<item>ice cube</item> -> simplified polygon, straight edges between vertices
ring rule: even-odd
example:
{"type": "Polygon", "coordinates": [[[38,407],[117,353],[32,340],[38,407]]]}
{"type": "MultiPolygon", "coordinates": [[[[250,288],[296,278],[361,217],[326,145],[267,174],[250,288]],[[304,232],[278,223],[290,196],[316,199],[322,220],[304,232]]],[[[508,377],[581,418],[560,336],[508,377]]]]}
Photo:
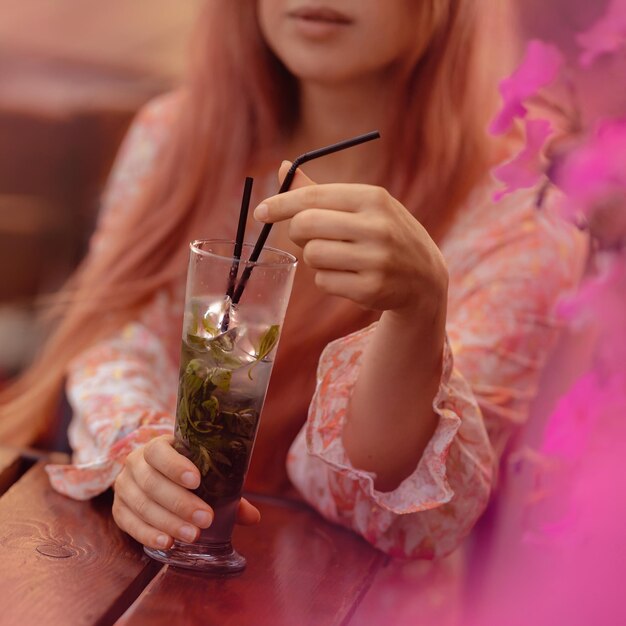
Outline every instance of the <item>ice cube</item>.
{"type": "Polygon", "coordinates": [[[206,310],[203,317],[203,325],[210,328],[211,330],[204,328],[210,332],[215,329],[215,335],[225,326],[231,327],[236,325],[236,309],[229,296],[226,296],[211,303],[206,310]]]}
{"type": "Polygon", "coordinates": [[[231,328],[237,324],[237,312],[230,299],[224,296],[217,296],[213,297],[196,297],[192,299],[185,314],[185,333],[189,335],[193,335],[199,338],[208,340],[217,336],[222,333],[222,328],[227,326],[231,328]]]}
{"type": "Polygon", "coordinates": [[[210,339],[209,343],[221,351],[229,353],[235,349],[239,332],[239,327],[231,327],[228,331],[219,334],[211,339],[210,339]]]}

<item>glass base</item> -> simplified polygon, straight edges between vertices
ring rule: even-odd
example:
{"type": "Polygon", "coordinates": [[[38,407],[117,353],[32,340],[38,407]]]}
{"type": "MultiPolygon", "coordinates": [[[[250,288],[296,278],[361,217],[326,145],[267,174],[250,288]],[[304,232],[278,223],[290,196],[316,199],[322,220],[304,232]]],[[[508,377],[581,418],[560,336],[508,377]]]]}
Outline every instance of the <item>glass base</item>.
{"type": "Polygon", "coordinates": [[[231,542],[215,544],[188,544],[183,542],[175,541],[173,547],[168,550],[160,550],[144,547],[144,551],[149,557],[166,564],[174,566],[221,576],[237,575],[245,569],[247,560],[233,549],[231,542]]]}

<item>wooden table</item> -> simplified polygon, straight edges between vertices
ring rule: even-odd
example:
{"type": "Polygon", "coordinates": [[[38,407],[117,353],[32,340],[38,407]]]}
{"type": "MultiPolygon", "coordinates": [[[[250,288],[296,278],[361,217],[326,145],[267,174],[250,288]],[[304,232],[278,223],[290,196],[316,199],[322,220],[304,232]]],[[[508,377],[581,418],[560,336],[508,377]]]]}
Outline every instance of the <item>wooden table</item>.
{"type": "Polygon", "coordinates": [[[234,539],[237,547],[248,558],[248,568],[237,578],[213,578],[161,565],[146,558],[138,544],[116,528],[110,512],[111,500],[109,493],[89,502],[75,502],[52,491],[44,470],[45,460],[0,448],[0,572],[1,626],[94,625],[116,624],[125,626],[162,625],[175,626],[356,625],[381,626],[390,622],[367,619],[364,600],[373,594],[372,582],[386,571],[389,559],[352,533],[328,523],[301,502],[285,499],[250,496],[263,514],[258,528],[237,528],[234,539]]]}

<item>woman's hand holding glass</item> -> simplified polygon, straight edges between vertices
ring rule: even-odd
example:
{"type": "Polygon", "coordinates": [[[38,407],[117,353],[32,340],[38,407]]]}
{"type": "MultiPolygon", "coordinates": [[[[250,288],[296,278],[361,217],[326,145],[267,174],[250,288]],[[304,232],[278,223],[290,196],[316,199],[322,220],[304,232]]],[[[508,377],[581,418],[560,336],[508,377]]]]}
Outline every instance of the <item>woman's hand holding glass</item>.
{"type": "MultiPolygon", "coordinates": [[[[172,547],[174,539],[190,542],[197,540],[201,529],[208,528],[213,520],[213,512],[210,506],[191,491],[200,485],[200,473],[192,462],[173,448],[173,436],[162,436],[135,450],[128,455],[123,469],[115,481],[114,490],[113,517],[119,527],[141,543],[159,549],[166,549],[172,547]]],[[[260,512],[246,500],[242,499],[238,508],[237,523],[244,525],[253,525],[260,520],[260,512]]]]}

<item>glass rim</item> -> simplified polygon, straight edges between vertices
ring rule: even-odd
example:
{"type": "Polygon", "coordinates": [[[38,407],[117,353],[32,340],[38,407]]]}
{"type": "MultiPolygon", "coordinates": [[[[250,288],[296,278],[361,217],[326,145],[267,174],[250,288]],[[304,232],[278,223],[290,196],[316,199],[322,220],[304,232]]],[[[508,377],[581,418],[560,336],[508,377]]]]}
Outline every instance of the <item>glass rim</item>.
{"type": "MultiPolygon", "coordinates": [[[[255,263],[245,259],[236,259],[233,253],[226,255],[216,253],[205,250],[200,247],[201,244],[224,244],[229,245],[234,248],[235,240],[220,238],[207,238],[193,240],[189,245],[191,251],[201,256],[208,257],[230,262],[236,261],[247,266],[269,268],[284,268],[297,265],[298,259],[290,253],[271,246],[263,246],[263,251],[268,251],[283,257],[287,259],[287,262],[267,262],[258,260],[255,263]]],[[[256,245],[249,243],[242,243],[243,248],[253,249],[256,245]]]]}

